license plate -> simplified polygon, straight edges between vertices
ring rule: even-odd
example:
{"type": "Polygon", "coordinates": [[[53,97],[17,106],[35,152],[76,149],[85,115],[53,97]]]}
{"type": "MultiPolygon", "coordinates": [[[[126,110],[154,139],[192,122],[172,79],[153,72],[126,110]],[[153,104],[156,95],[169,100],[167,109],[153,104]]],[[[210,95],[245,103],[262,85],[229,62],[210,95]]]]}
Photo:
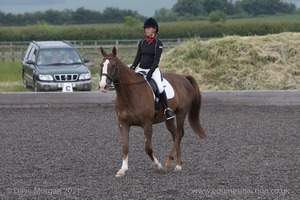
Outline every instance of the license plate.
{"type": "MultiPolygon", "coordinates": [[[[58,83],[58,88],[63,88],[65,83],[58,83]]],[[[76,87],[76,83],[72,83],[72,87],[76,87]]],[[[69,83],[68,82],[68,84],[69,84],[69,83]]]]}

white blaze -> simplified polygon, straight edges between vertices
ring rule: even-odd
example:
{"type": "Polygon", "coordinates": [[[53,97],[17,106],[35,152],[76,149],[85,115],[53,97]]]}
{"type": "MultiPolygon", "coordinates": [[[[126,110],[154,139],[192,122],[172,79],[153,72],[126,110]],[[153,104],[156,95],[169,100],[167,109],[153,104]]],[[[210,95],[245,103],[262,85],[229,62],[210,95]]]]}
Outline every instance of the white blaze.
{"type": "MultiPolygon", "coordinates": [[[[106,81],[107,77],[105,76],[101,76],[101,79],[99,85],[100,88],[104,88],[106,85],[106,81]]],[[[107,74],[107,72],[109,60],[107,59],[103,64],[102,73],[107,74]]]]}

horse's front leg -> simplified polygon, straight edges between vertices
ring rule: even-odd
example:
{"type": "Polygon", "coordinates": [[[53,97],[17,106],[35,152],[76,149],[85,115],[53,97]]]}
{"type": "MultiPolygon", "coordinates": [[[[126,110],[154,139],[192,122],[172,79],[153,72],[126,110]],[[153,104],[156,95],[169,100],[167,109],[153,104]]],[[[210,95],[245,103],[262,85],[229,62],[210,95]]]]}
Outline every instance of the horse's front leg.
{"type": "Polygon", "coordinates": [[[122,156],[123,162],[122,160],[122,165],[121,169],[117,172],[116,177],[120,177],[125,175],[125,173],[128,169],[128,160],[129,142],[129,131],[130,127],[126,124],[124,123],[120,123],[119,121],[119,127],[122,139],[122,156]]]}
{"type": "Polygon", "coordinates": [[[161,164],[153,154],[152,145],[152,125],[153,124],[149,125],[145,127],[144,126],[145,140],[146,140],[145,149],[146,152],[149,156],[152,161],[153,164],[156,171],[158,172],[162,172],[163,170],[162,164],[161,164]]]}

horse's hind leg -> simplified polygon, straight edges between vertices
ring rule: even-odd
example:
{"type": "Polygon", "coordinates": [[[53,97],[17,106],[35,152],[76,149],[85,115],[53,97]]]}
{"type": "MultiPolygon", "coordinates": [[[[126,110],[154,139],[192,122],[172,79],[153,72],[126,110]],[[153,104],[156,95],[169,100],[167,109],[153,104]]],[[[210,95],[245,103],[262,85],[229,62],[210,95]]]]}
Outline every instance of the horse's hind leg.
{"type": "Polygon", "coordinates": [[[152,125],[153,124],[149,125],[145,127],[144,126],[145,140],[146,140],[145,149],[146,152],[149,156],[153,163],[154,167],[157,172],[162,172],[163,170],[163,168],[161,164],[153,154],[152,145],[152,125]]]}
{"type": "Polygon", "coordinates": [[[177,133],[175,137],[176,155],[177,159],[176,160],[176,164],[175,171],[181,171],[182,169],[182,157],[181,148],[180,146],[181,140],[184,135],[184,121],[186,114],[181,116],[178,115],[177,120],[177,133]]]}
{"type": "Polygon", "coordinates": [[[174,145],[168,157],[166,164],[169,167],[171,167],[174,159],[175,153],[176,155],[176,164],[175,171],[180,171],[182,168],[182,155],[180,147],[181,140],[184,134],[184,121],[186,114],[185,115],[181,115],[178,113],[176,113],[177,125],[177,129],[173,121],[166,121],[166,124],[168,129],[172,135],[173,141],[174,141],[174,145]]]}
{"type": "Polygon", "coordinates": [[[174,158],[176,153],[175,142],[175,137],[177,132],[176,127],[174,121],[175,120],[167,120],[166,123],[167,128],[170,133],[171,133],[174,144],[169,154],[166,162],[166,166],[168,169],[172,167],[174,158]]]}

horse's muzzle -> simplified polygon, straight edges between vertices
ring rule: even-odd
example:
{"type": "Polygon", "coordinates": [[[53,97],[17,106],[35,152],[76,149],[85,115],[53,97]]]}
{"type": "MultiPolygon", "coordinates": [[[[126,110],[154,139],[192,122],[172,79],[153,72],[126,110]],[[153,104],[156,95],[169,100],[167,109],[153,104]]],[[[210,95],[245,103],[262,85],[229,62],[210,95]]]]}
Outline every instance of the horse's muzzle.
{"type": "Polygon", "coordinates": [[[108,88],[108,86],[106,85],[103,86],[99,85],[99,91],[102,92],[107,92],[108,88]]]}

